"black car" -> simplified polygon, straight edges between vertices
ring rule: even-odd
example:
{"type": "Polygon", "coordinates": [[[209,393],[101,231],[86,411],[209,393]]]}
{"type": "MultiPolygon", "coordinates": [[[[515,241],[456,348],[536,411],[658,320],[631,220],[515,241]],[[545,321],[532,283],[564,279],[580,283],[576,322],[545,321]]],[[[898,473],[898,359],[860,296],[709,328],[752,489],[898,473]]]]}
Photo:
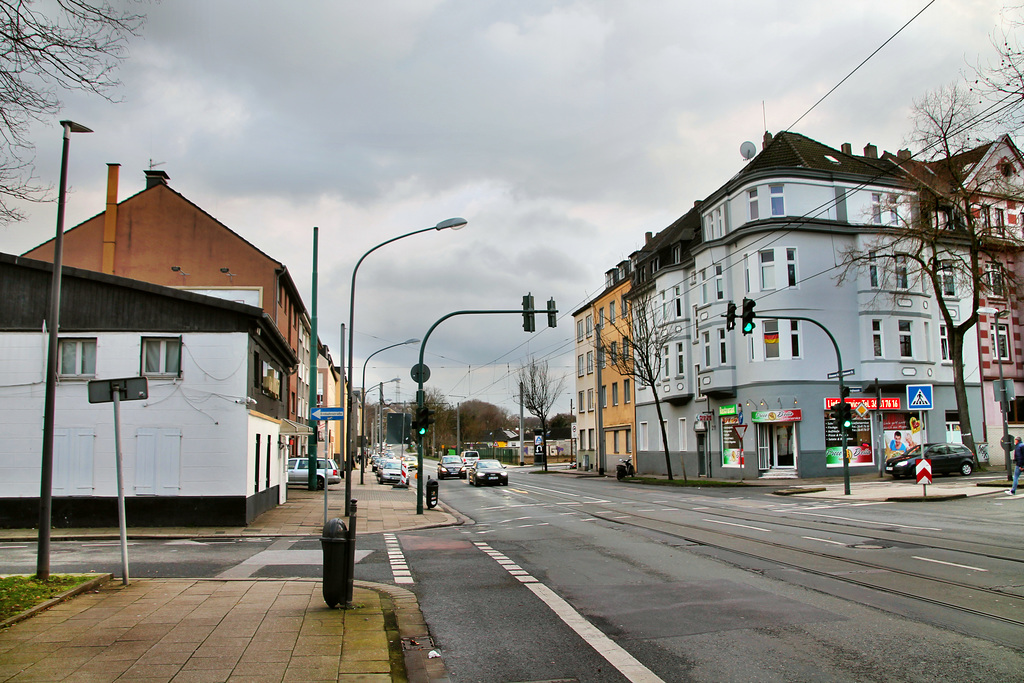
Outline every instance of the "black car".
{"type": "Polygon", "coordinates": [[[930,460],[932,473],[939,474],[958,473],[968,477],[974,470],[974,454],[966,447],[961,444],[951,443],[927,443],[914,447],[902,455],[890,458],[886,462],[885,471],[890,474],[896,479],[903,477],[916,477],[916,464],[922,457],[930,460]]]}
{"type": "Polygon", "coordinates": [[[437,477],[439,480],[451,477],[466,478],[466,467],[461,457],[453,455],[443,455],[437,466],[437,477]]]}
{"type": "Polygon", "coordinates": [[[503,464],[496,460],[478,460],[468,468],[467,483],[476,486],[480,486],[489,484],[508,485],[508,475],[503,464]]]}

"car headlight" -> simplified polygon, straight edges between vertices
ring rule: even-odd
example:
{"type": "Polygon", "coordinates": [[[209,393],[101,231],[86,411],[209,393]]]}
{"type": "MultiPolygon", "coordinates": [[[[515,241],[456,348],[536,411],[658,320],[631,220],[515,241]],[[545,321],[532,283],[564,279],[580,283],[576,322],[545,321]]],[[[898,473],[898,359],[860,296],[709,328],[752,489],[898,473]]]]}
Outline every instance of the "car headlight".
{"type": "Polygon", "coordinates": [[[909,465],[911,461],[902,461],[895,464],[895,467],[905,467],[909,465]]]}

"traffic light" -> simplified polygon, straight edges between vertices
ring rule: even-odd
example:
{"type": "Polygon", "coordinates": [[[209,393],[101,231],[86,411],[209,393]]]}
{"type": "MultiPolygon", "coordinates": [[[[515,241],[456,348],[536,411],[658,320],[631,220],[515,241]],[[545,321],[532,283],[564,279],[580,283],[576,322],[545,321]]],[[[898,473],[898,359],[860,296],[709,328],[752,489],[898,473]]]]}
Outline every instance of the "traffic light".
{"type": "Polygon", "coordinates": [[[731,301],[727,303],[726,320],[726,330],[732,330],[735,328],[737,313],[737,306],[731,301]]]}
{"type": "Polygon", "coordinates": [[[547,303],[547,323],[549,328],[556,327],[557,319],[557,312],[555,300],[551,297],[547,303]]]}
{"type": "Polygon", "coordinates": [[[523,329],[527,332],[535,332],[534,299],[531,294],[523,295],[523,329]]]}
{"type": "Polygon", "coordinates": [[[744,298],[742,304],[742,332],[744,335],[751,334],[755,327],[754,319],[756,315],[754,311],[756,305],[756,301],[752,299],[744,298]]]}
{"type": "Polygon", "coordinates": [[[434,411],[424,404],[417,408],[417,412],[413,427],[415,433],[419,436],[424,436],[428,433],[430,425],[434,422],[434,411]]]}
{"type": "Polygon", "coordinates": [[[834,410],[835,425],[840,431],[852,432],[852,409],[851,404],[844,402],[836,403],[834,410]]]}

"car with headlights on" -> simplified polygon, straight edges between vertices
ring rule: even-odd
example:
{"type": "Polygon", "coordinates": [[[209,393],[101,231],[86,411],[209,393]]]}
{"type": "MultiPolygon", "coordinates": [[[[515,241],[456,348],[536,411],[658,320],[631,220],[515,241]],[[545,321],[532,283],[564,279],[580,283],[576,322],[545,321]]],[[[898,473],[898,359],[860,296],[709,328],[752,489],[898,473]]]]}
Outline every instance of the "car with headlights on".
{"type": "Polygon", "coordinates": [[[461,457],[454,455],[443,455],[437,465],[437,475],[438,481],[449,477],[466,478],[466,467],[461,457]]]}
{"type": "Polygon", "coordinates": [[[928,443],[915,446],[905,453],[886,459],[885,471],[890,474],[896,479],[903,477],[915,477],[917,464],[923,457],[931,460],[931,470],[933,474],[945,474],[958,473],[964,476],[970,475],[974,469],[974,454],[965,445],[953,443],[928,443]]]}
{"type": "Polygon", "coordinates": [[[467,468],[467,483],[474,486],[493,485],[508,485],[508,474],[504,465],[496,460],[478,460],[467,468]]]}

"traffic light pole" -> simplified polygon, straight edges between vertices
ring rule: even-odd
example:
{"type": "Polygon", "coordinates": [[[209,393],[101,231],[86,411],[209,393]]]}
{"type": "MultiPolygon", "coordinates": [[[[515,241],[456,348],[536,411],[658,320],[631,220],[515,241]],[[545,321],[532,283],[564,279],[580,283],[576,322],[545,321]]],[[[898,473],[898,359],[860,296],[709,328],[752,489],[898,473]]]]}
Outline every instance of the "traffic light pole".
{"type": "MultiPolygon", "coordinates": [[[[840,402],[846,403],[846,394],[843,377],[843,365],[839,345],[830,331],[819,322],[811,318],[796,316],[757,316],[769,319],[776,319],[797,320],[811,323],[825,332],[832,344],[836,355],[840,402]]],[[[844,495],[851,495],[849,472],[849,462],[847,456],[847,433],[846,429],[840,429],[841,435],[841,456],[843,465],[844,487],[844,495]]]]}
{"type": "MultiPolygon", "coordinates": [[[[557,311],[553,299],[548,302],[548,308],[539,310],[525,307],[518,309],[479,310],[463,310],[450,313],[443,316],[434,323],[423,337],[420,348],[418,362],[413,377],[417,384],[417,415],[425,404],[424,383],[426,379],[423,362],[426,345],[432,332],[443,322],[453,317],[467,315],[512,314],[526,314],[547,313],[549,317],[549,325],[557,311]]],[[[417,444],[417,515],[423,514],[424,492],[424,473],[423,435],[418,435],[417,444]]]]}

